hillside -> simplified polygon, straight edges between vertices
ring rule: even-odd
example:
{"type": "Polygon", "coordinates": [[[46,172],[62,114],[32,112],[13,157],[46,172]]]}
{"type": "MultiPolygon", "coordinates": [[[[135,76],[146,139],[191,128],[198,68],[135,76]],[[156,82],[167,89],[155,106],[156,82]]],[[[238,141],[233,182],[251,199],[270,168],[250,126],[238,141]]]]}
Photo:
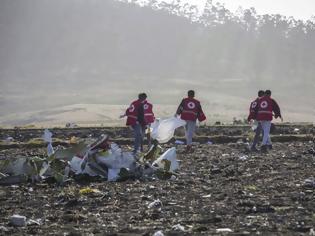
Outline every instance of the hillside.
{"type": "MultiPolygon", "coordinates": [[[[311,21],[305,23],[277,15],[258,16],[253,9],[246,10],[240,15],[234,15],[222,6],[213,4],[209,1],[204,13],[198,18],[193,14],[195,10],[187,6],[160,4],[152,2],[142,7],[135,3],[127,3],[123,1],[79,0],[58,1],[42,0],[17,1],[3,0],[0,4],[0,116],[1,124],[22,124],[35,122],[42,123],[51,119],[41,113],[49,113],[76,104],[126,104],[136,97],[139,92],[145,91],[153,103],[176,106],[188,89],[195,89],[198,97],[206,106],[210,115],[217,114],[221,119],[232,120],[233,116],[242,118],[247,111],[249,102],[255,97],[258,89],[271,89],[275,98],[285,110],[284,116],[287,120],[302,121],[314,121],[314,79],[315,49],[313,45],[315,38],[315,23],[311,21]]],[[[70,115],[83,122],[94,122],[102,120],[99,116],[79,114],[76,112],[70,115]]],[[[64,121],[60,118],[51,121],[64,121]]]]}

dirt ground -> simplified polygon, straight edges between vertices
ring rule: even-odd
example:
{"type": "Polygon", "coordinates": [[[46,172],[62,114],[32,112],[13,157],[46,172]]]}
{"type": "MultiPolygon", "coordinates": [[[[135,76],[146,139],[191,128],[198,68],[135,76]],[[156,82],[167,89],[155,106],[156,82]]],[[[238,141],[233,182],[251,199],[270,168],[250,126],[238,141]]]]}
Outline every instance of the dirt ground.
{"type": "MultiPolygon", "coordinates": [[[[268,154],[246,152],[246,143],[240,141],[209,144],[202,142],[195,144],[195,153],[185,154],[183,145],[177,145],[177,156],[180,161],[180,168],[176,179],[164,180],[129,180],[122,182],[105,182],[101,180],[84,181],[72,180],[62,187],[49,182],[16,186],[0,186],[0,235],[151,235],[160,230],[166,235],[251,235],[255,234],[270,235],[314,235],[315,225],[315,178],[314,169],[315,163],[314,143],[311,139],[304,141],[274,142],[272,150],[268,154]],[[9,218],[14,214],[22,215],[33,221],[24,227],[14,227],[9,224],[9,218]],[[88,187],[99,190],[99,192],[83,194],[79,190],[88,187]],[[149,204],[158,199],[161,202],[150,209],[149,204]],[[219,232],[223,228],[228,228],[230,232],[219,232]]],[[[18,156],[44,156],[46,151],[44,147],[33,148],[28,146],[5,148],[1,146],[0,159],[6,159],[18,156]]],[[[248,135],[248,128],[233,127],[226,130],[232,133],[227,134],[223,128],[214,129],[206,128],[198,130],[198,134],[203,136],[225,134],[232,136],[248,135]]],[[[279,128],[275,135],[294,134],[298,131],[291,128],[279,128]]],[[[299,126],[299,135],[314,135],[314,127],[307,126],[304,130],[299,126]]],[[[128,131],[124,130],[120,133],[115,131],[111,135],[124,138],[128,136],[128,131]]],[[[7,130],[1,130],[1,138],[12,134],[7,130]]],[[[68,137],[70,131],[64,129],[59,135],[64,134],[63,138],[68,137]]],[[[20,132],[15,131],[22,141],[28,141],[20,132]]],[[[169,143],[164,148],[170,147],[175,144],[169,143]]],[[[79,134],[79,130],[70,130],[79,134]]]]}

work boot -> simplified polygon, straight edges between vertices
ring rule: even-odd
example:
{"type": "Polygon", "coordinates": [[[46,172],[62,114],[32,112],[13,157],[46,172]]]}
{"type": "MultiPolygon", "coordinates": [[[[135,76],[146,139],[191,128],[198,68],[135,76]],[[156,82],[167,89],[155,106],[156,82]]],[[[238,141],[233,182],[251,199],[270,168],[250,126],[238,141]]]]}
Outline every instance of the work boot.
{"type": "Polygon", "coordinates": [[[258,152],[259,150],[254,146],[253,145],[250,149],[250,152],[258,152]]]}
{"type": "Polygon", "coordinates": [[[271,144],[266,146],[269,148],[267,149],[272,150],[272,148],[273,148],[271,144]]]}
{"type": "Polygon", "coordinates": [[[262,145],[261,148],[261,152],[264,153],[268,153],[268,149],[267,145],[262,145]]]}

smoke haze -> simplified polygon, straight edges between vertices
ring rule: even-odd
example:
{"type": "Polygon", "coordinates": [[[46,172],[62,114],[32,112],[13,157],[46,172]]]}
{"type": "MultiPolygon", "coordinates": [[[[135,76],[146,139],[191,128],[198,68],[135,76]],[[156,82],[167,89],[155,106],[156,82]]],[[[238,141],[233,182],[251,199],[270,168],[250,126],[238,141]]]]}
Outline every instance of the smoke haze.
{"type": "Polygon", "coordinates": [[[315,113],[314,97],[315,51],[315,31],[314,20],[305,23],[280,16],[258,16],[253,9],[244,11],[242,15],[234,15],[222,6],[212,4],[210,0],[204,14],[197,18],[197,9],[187,5],[175,5],[151,2],[141,7],[135,3],[129,3],[110,0],[55,0],[0,0],[0,123],[5,125],[63,123],[68,119],[84,123],[112,123],[137,94],[144,91],[149,95],[149,100],[154,104],[158,104],[156,112],[163,117],[174,114],[176,107],[188,89],[196,90],[197,99],[201,101],[208,116],[214,121],[219,119],[231,121],[233,117],[242,118],[247,116],[249,102],[255,98],[259,89],[271,89],[274,97],[282,108],[285,119],[292,121],[314,121],[315,113]],[[89,116],[77,110],[87,112],[92,107],[89,116]],[[62,118],[56,116],[62,112],[62,118]]]}

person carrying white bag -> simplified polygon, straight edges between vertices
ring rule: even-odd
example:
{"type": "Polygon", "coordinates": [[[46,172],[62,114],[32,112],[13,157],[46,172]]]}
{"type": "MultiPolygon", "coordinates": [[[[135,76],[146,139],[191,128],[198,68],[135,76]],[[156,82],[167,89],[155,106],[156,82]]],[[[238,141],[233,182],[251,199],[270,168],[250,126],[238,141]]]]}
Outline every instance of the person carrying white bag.
{"type": "Polygon", "coordinates": [[[195,132],[196,126],[196,121],[198,118],[199,122],[201,122],[207,119],[202,109],[200,102],[194,98],[196,93],[192,90],[188,90],[188,97],[183,99],[180,104],[176,112],[175,117],[180,116],[181,119],[186,121],[185,129],[186,143],[186,153],[193,152],[192,143],[192,139],[195,132]]]}

